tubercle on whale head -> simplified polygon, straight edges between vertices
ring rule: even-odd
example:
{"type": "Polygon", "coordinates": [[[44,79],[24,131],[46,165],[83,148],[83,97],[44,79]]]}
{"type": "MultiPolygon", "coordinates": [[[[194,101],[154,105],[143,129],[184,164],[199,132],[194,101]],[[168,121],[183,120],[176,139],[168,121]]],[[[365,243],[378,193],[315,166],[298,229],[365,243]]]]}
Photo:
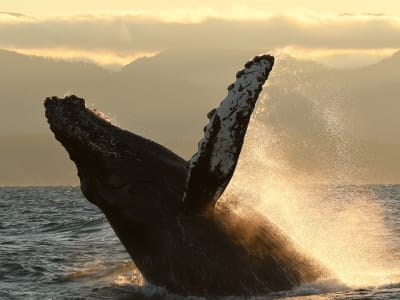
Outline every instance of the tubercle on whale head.
{"type": "Polygon", "coordinates": [[[117,154],[113,140],[111,135],[109,135],[110,131],[120,130],[119,128],[112,125],[109,119],[100,114],[95,110],[88,109],[85,105],[85,100],[74,95],[65,98],[49,97],[45,100],[44,105],[46,109],[46,116],[49,124],[56,137],[67,149],[69,153],[73,152],[73,148],[79,147],[81,143],[85,148],[89,147],[93,155],[100,154],[106,156],[116,156],[117,154]],[[91,135],[92,131],[96,131],[96,135],[91,135]]]}

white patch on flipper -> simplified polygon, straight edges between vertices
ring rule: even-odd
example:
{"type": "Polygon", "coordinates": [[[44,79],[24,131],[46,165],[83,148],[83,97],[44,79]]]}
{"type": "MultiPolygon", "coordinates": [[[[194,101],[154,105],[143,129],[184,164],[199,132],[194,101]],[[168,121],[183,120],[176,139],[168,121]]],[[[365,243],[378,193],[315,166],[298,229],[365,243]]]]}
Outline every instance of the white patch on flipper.
{"type": "Polygon", "coordinates": [[[224,122],[221,122],[221,128],[218,133],[216,142],[214,144],[214,154],[211,159],[210,169],[213,171],[218,167],[223,174],[227,173],[235,162],[232,158],[234,158],[231,152],[236,150],[232,144],[230,143],[235,130],[234,125],[237,124],[237,118],[240,112],[251,114],[255,100],[247,102],[248,99],[253,96],[259,88],[260,84],[256,77],[264,77],[266,70],[271,68],[271,63],[265,59],[253,64],[249,69],[245,69],[243,73],[230,88],[228,94],[211,116],[210,122],[207,125],[204,137],[200,140],[197,153],[192,158],[190,162],[191,169],[198,161],[210,138],[211,128],[214,120],[217,116],[224,122]]]}
{"type": "Polygon", "coordinates": [[[198,147],[198,151],[192,158],[189,163],[189,172],[187,180],[184,201],[186,200],[187,193],[190,188],[191,173],[195,168],[201,164],[207,164],[206,168],[210,174],[217,176],[220,184],[213,193],[211,201],[216,201],[225,189],[235,168],[242,144],[245,132],[247,128],[249,118],[253,110],[262,86],[267,78],[273,64],[273,57],[265,56],[256,57],[245,65],[245,69],[237,73],[237,81],[228,87],[228,94],[217,109],[212,110],[208,115],[210,121],[206,127],[204,136],[200,141],[198,147]],[[241,120],[242,117],[247,120],[241,120]]]}

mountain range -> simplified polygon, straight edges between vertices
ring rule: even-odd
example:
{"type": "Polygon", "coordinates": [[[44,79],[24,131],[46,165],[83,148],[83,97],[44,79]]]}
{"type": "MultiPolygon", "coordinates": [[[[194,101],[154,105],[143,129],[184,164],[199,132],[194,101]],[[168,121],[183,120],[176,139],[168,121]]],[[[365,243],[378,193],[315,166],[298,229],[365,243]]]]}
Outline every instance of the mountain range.
{"type": "MultiPolygon", "coordinates": [[[[90,63],[57,60],[0,50],[0,80],[1,126],[0,185],[40,185],[77,184],[76,172],[66,153],[51,134],[44,116],[43,101],[47,96],[75,94],[86,99],[88,104],[107,114],[118,125],[164,144],[187,159],[196,151],[198,141],[202,136],[202,129],[207,122],[206,113],[218,105],[226,94],[226,88],[234,79],[235,74],[247,60],[256,54],[252,51],[210,51],[196,50],[166,51],[152,57],[138,59],[125,66],[119,71],[111,71],[90,63]]],[[[261,124],[264,131],[269,133],[272,141],[264,155],[276,155],[298,174],[343,179],[353,182],[395,183],[400,182],[400,84],[400,51],[376,64],[354,69],[333,69],[314,62],[277,54],[274,68],[258,103],[253,123],[261,124]]]]}

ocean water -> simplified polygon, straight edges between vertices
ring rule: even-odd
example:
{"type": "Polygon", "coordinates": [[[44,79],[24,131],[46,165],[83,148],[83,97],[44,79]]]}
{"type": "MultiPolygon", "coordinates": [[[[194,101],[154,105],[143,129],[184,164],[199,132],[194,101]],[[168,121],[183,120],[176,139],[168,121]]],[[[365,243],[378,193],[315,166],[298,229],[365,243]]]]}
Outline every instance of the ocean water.
{"type": "MultiPolygon", "coordinates": [[[[78,187],[2,187],[0,191],[0,299],[186,299],[180,296],[172,294],[163,288],[147,284],[125,251],[101,212],[84,198],[78,187]]],[[[324,194],[321,198],[339,211],[343,209],[343,203],[368,199],[368,203],[380,208],[384,225],[376,230],[376,244],[365,238],[371,253],[376,252],[377,260],[385,256],[385,264],[377,275],[373,268],[369,275],[383,278],[378,284],[365,282],[359,286],[343,283],[339,280],[334,280],[305,285],[288,292],[258,295],[251,298],[256,299],[400,299],[400,271],[398,263],[400,259],[400,185],[371,185],[367,186],[332,186],[315,189],[324,194]]],[[[350,255],[353,261],[359,259],[352,243],[345,255],[350,255]]],[[[374,226],[375,222],[369,222],[368,216],[356,226],[374,226]]],[[[351,266],[355,274],[364,273],[355,266],[351,266]]],[[[233,296],[220,299],[244,299],[243,297],[233,296]]],[[[326,232],[325,236],[338,234],[334,232],[326,232]]],[[[341,234],[335,238],[339,242],[341,234]]],[[[361,235],[353,239],[363,239],[361,235]]]]}

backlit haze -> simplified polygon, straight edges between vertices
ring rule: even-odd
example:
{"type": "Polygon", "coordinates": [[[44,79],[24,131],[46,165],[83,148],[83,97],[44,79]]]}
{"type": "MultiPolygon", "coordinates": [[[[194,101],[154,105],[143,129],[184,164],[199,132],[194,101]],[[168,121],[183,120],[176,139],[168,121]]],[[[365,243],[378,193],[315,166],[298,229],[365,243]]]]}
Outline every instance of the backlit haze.
{"type": "Polygon", "coordinates": [[[247,1],[242,3],[234,1],[48,1],[3,0],[1,5],[0,24],[0,47],[24,53],[53,57],[84,59],[91,60],[103,65],[122,66],[141,56],[150,56],[169,49],[196,48],[277,49],[294,56],[317,60],[330,65],[349,66],[360,65],[375,61],[396,51],[399,47],[400,15],[400,4],[396,1],[302,1],[301,7],[298,1],[247,1]]]}
{"type": "Polygon", "coordinates": [[[1,113],[0,185],[77,184],[76,172],[66,153],[54,139],[45,120],[42,103],[46,96],[75,94],[85,98],[89,104],[106,113],[119,125],[164,144],[185,158],[190,158],[195,151],[206,121],[206,113],[220,103],[235,74],[249,58],[261,53],[270,53],[276,56],[276,63],[259,102],[250,131],[251,136],[262,136],[272,164],[284,164],[285,170],[300,177],[304,175],[326,181],[373,183],[400,183],[400,72],[400,1],[300,1],[254,1],[107,1],[103,0],[71,1],[44,1],[2,0],[0,6],[0,93],[1,113]]]}

